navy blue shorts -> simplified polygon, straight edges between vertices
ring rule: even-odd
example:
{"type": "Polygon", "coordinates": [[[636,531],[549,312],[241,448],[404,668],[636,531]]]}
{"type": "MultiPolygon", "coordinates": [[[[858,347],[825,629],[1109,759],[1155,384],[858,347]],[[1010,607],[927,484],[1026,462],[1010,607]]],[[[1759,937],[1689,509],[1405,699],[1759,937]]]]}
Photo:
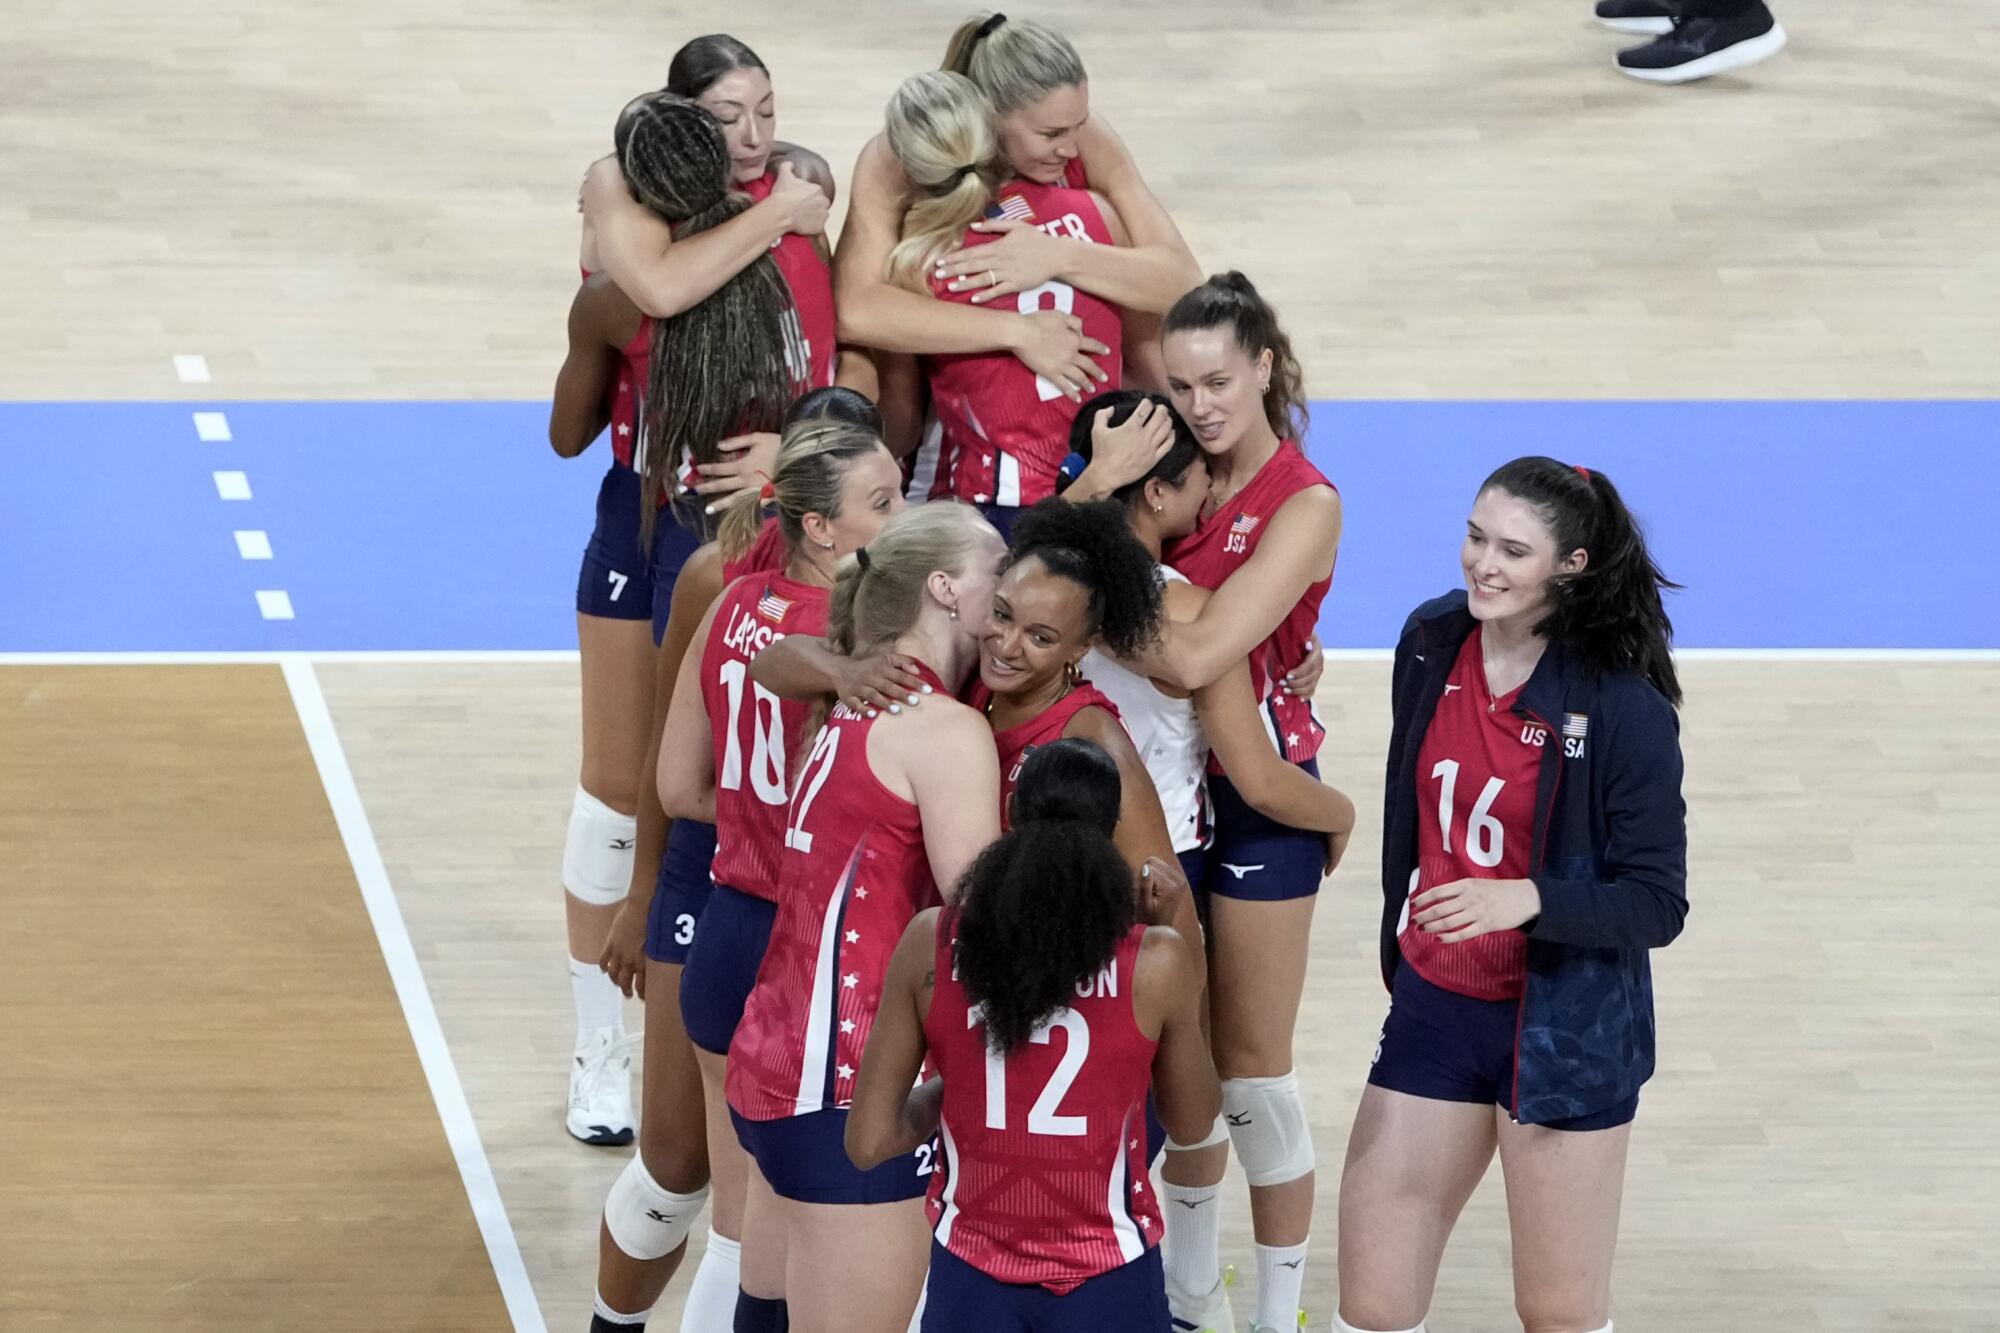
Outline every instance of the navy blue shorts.
{"type": "Polygon", "coordinates": [[[655,643],[662,641],[671,605],[672,594],[682,568],[703,543],[714,537],[715,522],[705,514],[706,501],[698,497],[683,497],[660,511],[654,529],[650,565],[651,613],[655,643]]]}
{"type": "MultiPolygon", "coordinates": [[[[1367,1081],[1388,1090],[1429,1099],[1508,1107],[1512,1104],[1519,1002],[1512,1000],[1489,1001],[1461,995],[1432,984],[1405,961],[1396,969],[1391,1002],[1367,1081]]],[[[1639,1101],[1637,1094],[1600,1112],[1546,1124],[1547,1128],[1576,1131],[1612,1128],[1633,1121],[1639,1101]]]]}
{"type": "Polygon", "coordinates": [[[713,888],[710,870],[717,842],[714,825],[690,820],[674,820],[660,866],[649,914],[645,952],[648,959],[665,964],[684,965],[696,933],[696,928],[713,888]]]}
{"type": "MultiPolygon", "coordinates": [[[[1326,852],[1325,835],[1280,824],[1248,805],[1225,776],[1210,773],[1209,786],[1215,833],[1207,852],[1204,881],[1196,897],[1200,903],[1209,893],[1240,900],[1275,901],[1314,896],[1319,890],[1326,852]]],[[[1320,773],[1314,759],[1298,765],[1316,779],[1320,773]]]]}
{"type": "Polygon", "coordinates": [[[583,556],[577,588],[576,611],[581,614],[610,619],[643,620],[653,614],[653,583],[650,561],[639,540],[641,479],[631,468],[614,462],[603,478],[597,498],[595,524],[583,556]]]}
{"type": "Polygon", "coordinates": [[[890,1203],[922,1197],[929,1188],[936,1141],[921,1144],[915,1152],[889,1160],[868,1171],[859,1170],[847,1155],[844,1142],[847,1110],[829,1109],[766,1121],[749,1120],[732,1109],[731,1118],[740,1142],[776,1195],[804,1203],[848,1205],[890,1203]]]}
{"type": "Polygon", "coordinates": [[[1002,538],[1011,545],[1013,526],[1018,516],[1024,511],[1023,507],[991,505],[977,505],[980,512],[996,530],[1002,538]]]}
{"type": "Polygon", "coordinates": [[[680,999],[685,1030],[695,1046],[716,1055],[726,1055],[757,977],[775,919],[776,905],[718,882],[700,916],[700,927],[686,958],[681,980],[680,999]]]}
{"type": "Polygon", "coordinates": [[[1039,1285],[1005,1283],[992,1278],[934,1241],[920,1333],[1140,1333],[1163,1333],[1171,1326],[1160,1247],[1149,1247],[1141,1257],[1085,1281],[1060,1297],[1039,1285]]]}

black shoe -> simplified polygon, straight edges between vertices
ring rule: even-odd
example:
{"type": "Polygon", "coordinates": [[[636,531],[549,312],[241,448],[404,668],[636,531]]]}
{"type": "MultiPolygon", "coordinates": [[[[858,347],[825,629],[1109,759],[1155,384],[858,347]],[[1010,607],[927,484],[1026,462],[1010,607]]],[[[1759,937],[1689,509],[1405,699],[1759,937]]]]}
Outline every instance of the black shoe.
{"type": "Polygon", "coordinates": [[[1680,13],[1680,0],[1599,0],[1594,9],[1596,20],[1603,26],[1620,32],[1641,35],[1662,35],[1670,32],[1680,13]]]}
{"type": "Polygon", "coordinates": [[[1620,52],[1616,58],[1619,71],[1633,78],[1659,83],[1682,83],[1744,68],[1772,57],[1786,45],[1786,34],[1765,5],[1759,3],[1741,15],[1726,19],[1698,18],[1677,20],[1673,30],[1649,43],[1620,52]]]}

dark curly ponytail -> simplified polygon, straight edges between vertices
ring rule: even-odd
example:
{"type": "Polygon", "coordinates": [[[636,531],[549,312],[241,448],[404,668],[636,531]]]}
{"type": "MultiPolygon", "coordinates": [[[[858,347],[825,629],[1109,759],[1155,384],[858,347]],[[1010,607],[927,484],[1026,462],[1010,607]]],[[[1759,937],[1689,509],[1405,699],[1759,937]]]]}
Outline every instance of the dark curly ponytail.
{"type": "Polygon", "coordinates": [[[1275,311],[1243,273],[1234,270],[1213,276],[1180,298],[1163,318],[1162,335],[1227,326],[1233,330],[1236,343],[1253,361],[1268,349],[1272,355],[1271,375],[1263,406],[1271,429],[1279,438],[1303,443],[1309,420],[1303,371],[1275,311]]]}
{"type": "Polygon", "coordinates": [[[1162,594],[1154,560],[1126,523],[1122,507],[1112,500],[1076,504],[1052,497],[1019,514],[1014,524],[1010,563],[1036,557],[1051,573],[1080,585],[1088,594],[1089,633],[1102,639],[1107,649],[1116,657],[1132,657],[1158,639],[1163,612],[1162,594]]]}
{"type": "MultiPolygon", "coordinates": [[[[1167,412],[1174,440],[1164,455],[1142,476],[1110,493],[1109,498],[1130,507],[1143,503],[1146,482],[1156,479],[1178,489],[1202,452],[1193,431],[1165,395],[1134,389],[1122,389],[1105,391],[1083,402],[1070,426],[1069,449],[1087,464],[1094,458],[1093,430],[1098,413],[1108,408],[1112,412],[1105,425],[1116,428],[1130,418],[1143,403],[1150,402],[1167,412]]],[[[1058,480],[1058,494],[1065,489],[1074,478],[1064,473],[1058,480]]]]}
{"type": "Polygon", "coordinates": [[[1117,766],[1103,750],[1087,741],[1064,738],[1032,752],[1017,783],[1014,827],[977,858],[959,886],[955,961],[958,977],[972,999],[983,1006],[988,1047],[1002,1054],[1017,1047],[1115,957],[1119,944],[1138,921],[1131,872],[1108,836],[1119,806],[1120,782],[1117,766]]]}
{"type": "Polygon", "coordinates": [[[1672,623],[1664,608],[1661,592],[1681,586],[1667,579],[1651,555],[1639,524],[1608,476],[1539,455],[1513,459],[1490,475],[1480,490],[1499,489],[1537,508],[1553,538],[1558,561],[1580,548],[1588,554],[1583,571],[1555,575],[1549,589],[1550,613],[1535,630],[1563,647],[1590,671],[1602,674],[1629,671],[1641,674],[1676,707],[1683,698],[1671,653],[1672,623]]]}

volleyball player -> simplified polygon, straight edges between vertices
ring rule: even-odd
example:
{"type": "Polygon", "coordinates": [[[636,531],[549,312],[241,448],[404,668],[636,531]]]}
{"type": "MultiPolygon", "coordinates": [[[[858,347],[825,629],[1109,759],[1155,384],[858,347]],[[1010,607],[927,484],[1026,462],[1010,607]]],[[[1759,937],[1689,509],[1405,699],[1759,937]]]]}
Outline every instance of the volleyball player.
{"type": "Polygon", "coordinates": [[[1144,1140],[1149,1088],[1162,1119],[1186,1136],[1205,1132],[1220,1108],[1220,1091],[1200,1025],[1201,968],[1189,942],[1161,923],[1173,914],[1172,903],[1135,904],[1132,875],[1109,838],[1120,815],[1121,773],[1110,757],[1086,741],[1065,739],[1040,748],[1025,762],[1016,792],[1012,828],[972,865],[953,907],[926,910],[913,921],[894,953],[845,1130],[848,1152],[864,1170],[939,1137],[940,1149],[927,1203],[934,1239],[922,1328],[939,1331],[1005,1328],[1025,1333],[1166,1327],[1168,1317],[1159,1254],[1160,1212],[1149,1185],[1144,1140]],[[918,1084],[927,1061],[937,1076],[918,1084]]]}
{"type": "Polygon", "coordinates": [[[858,157],[836,260],[840,329],[845,342],[889,351],[935,355],[990,352],[1008,353],[1075,401],[1106,380],[1095,359],[1111,349],[1085,333],[1080,318],[1045,308],[1043,297],[1027,295],[1052,283],[1089,293],[1126,311],[1127,374],[1146,383],[1160,383],[1158,352],[1147,312],[1158,315],[1199,278],[1199,269],[1166,211],[1147,187],[1123,142],[1103,119],[1090,111],[1084,64],[1067,38],[1042,24],[995,15],[970,19],[953,34],[943,68],[968,77],[986,96],[995,114],[1004,169],[1021,180],[1097,191],[1110,202],[1129,234],[1130,246],[1108,246],[1048,235],[1036,226],[1000,217],[973,226],[1000,236],[996,242],[945,254],[945,275],[954,290],[974,292],[980,304],[1000,302],[1004,319],[897,286],[888,273],[912,189],[884,134],[870,140],[858,157]]]}
{"type": "MultiPolygon", "coordinates": [[[[1081,659],[1080,673],[1113,703],[1157,791],[1183,871],[1200,901],[1205,882],[1205,845],[1210,828],[1205,774],[1212,751],[1245,803],[1277,823],[1321,832],[1327,839],[1327,873],[1338,862],[1355,822],[1352,801],[1286,761],[1269,743],[1246,659],[1210,684],[1188,693],[1153,681],[1137,666],[1096,645],[1081,659]]],[[[1148,403],[1170,423],[1173,443],[1142,478],[1111,493],[1129,529],[1154,560],[1168,622],[1195,620],[1211,594],[1160,560],[1166,544],[1193,531],[1209,491],[1209,471],[1193,432],[1164,398],[1133,389],[1096,395],[1079,410],[1068,440],[1077,464],[1087,465],[1093,452],[1093,423],[1115,430],[1148,403]]]]}
{"type": "Polygon", "coordinates": [[[999,829],[998,769],[990,734],[978,713],[952,699],[975,664],[974,609],[989,600],[1003,546],[994,530],[968,506],[931,504],[904,513],[841,568],[831,600],[828,642],[845,654],[891,645],[916,660],[938,697],[923,713],[861,713],[835,705],[799,773],[784,842],[778,920],[728,1057],[728,1097],[739,1136],[755,1162],[745,1219],[743,1286],[735,1328],[742,1333],[785,1328],[787,1292],[796,1296],[789,1325],[799,1330],[902,1330],[918,1300],[926,1258],[922,1203],[932,1154],[920,1149],[861,1172],[841,1147],[854,1078],[876,1012],[890,956],[910,920],[953,884],[999,829]]]}
{"type": "MultiPolygon", "coordinates": [[[[886,114],[886,140],[911,189],[898,242],[888,261],[891,278],[900,286],[948,301],[972,302],[977,296],[942,277],[941,257],[960,246],[990,249],[996,238],[967,228],[989,215],[1034,225],[1050,235],[1090,245],[1124,245],[1128,240],[1121,221],[1106,199],[1092,191],[1012,177],[1000,160],[991,112],[983,94],[962,75],[933,70],[907,78],[891,99],[886,114]]],[[[1005,537],[1018,510],[1053,494],[1075,401],[1009,354],[999,351],[924,357],[930,401],[941,430],[941,455],[934,495],[951,495],[980,507],[1005,537]]],[[[1098,360],[1110,384],[1120,379],[1121,315],[1116,307],[1089,292],[1054,282],[1021,297],[1023,306],[1046,299],[1081,322],[1085,334],[1114,350],[1098,360]]]]}
{"type": "Polygon", "coordinates": [[[1407,620],[1395,654],[1385,815],[1381,960],[1393,1000],[1351,1134],[1339,1198],[1340,1329],[1422,1330],[1445,1241],[1497,1148],[1506,1182],[1517,1311],[1524,1329],[1610,1330],[1609,1290],[1631,1122],[1656,1052],[1648,951],[1672,943],[1685,922],[1686,829],[1676,708],[1681,698],[1661,592],[1668,587],[1625,503],[1607,476],[1534,456],[1505,464],[1479,488],[1460,551],[1465,588],[1420,605],[1407,620]]]}
{"type": "MultiPolygon", "coordinates": [[[[622,288],[600,273],[587,278],[571,307],[569,348],[552,411],[551,440],[580,449],[601,423],[608,394],[614,463],[600,489],[597,524],[579,579],[579,637],[584,679],[585,769],[574,804],[563,864],[572,974],[579,1029],[570,1082],[567,1129],[589,1143],[627,1143],[632,1137],[628,1052],[618,995],[590,960],[600,955],[634,872],[640,780],[637,754],[650,731],[643,643],[634,627],[644,610],[657,643],[664,631],[673,580],[694,539],[680,524],[657,524],[649,496],[666,494],[660,475],[677,457],[712,458],[746,405],[689,387],[662,410],[662,368],[669,384],[685,384],[687,361],[698,356],[724,358],[716,379],[752,385],[751,424],[782,411],[792,392],[784,367],[798,317],[783,279],[760,253],[731,268],[710,252],[711,297],[698,310],[647,320],[622,288]],[[742,333],[723,347],[710,342],[724,331],[742,333]]],[[[741,207],[730,200],[731,146],[711,112],[675,92],[634,98],[617,118],[613,171],[660,227],[677,222],[685,236],[699,234],[741,207]]],[[[677,54],[671,80],[693,88],[714,72],[699,42],[677,54]]]]}
{"type": "MultiPolygon", "coordinates": [[[[640,1154],[651,1182],[665,1192],[699,1198],[711,1179],[700,1070],[680,1014],[680,976],[713,886],[709,868],[717,849],[714,822],[678,818],[668,830],[662,814],[655,830],[640,820],[640,855],[631,890],[612,928],[602,964],[615,985],[646,1002],[644,1116],[640,1122],[640,1154]]],[[[756,572],[783,572],[792,552],[782,517],[768,518],[745,549],[741,523],[735,524],[728,561],[715,541],[701,547],[682,569],[658,658],[656,716],[665,718],[683,658],[725,582],[756,572]]],[[[650,1311],[680,1261],[680,1248],[661,1259],[633,1259],[604,1226],[598,1231],[598,1303],[600,1310],[630,1318],[650,1311]]],[[[712,1228],[682,1314],[682,1328],[697,1331],[719,1314],[725,1322],[736,1298],[736,1215],[723,1199],[741,1199],[724,1184],[718,1191],[718,1210],[729,1224],[712,1228]]],[[[867,438],[877,438],[880,419],[867,399],[846,388],[821,388],[793,403],[785,427],[789,439],[809,431],[816,422],[831,422],[867,438]]],[[[661,729],[655,727],[645,763],[658,774],[661,729]]],[[[658,784],[646,802],[658,816],[658,784]]]]}
{"type": "MultiPolygon", "coordinates": [[[[1213,277],[1178,301],[1162,325],[1170,394],[1208,458],[1212,487],[1198,527],[1166,548],[1167,559],[1195,583],[1216,590],[1195,622],[1171,625],[1163,651],[1145,662],[1154,675],[1186,689],[1208,684],[1247,654],[1271,743],[1287,760],[1318,776],[1314,758],[1323,734],[1308,700],[1273,687],[1275,671],[1302,655],[1330,581],[1340,533],[1340,498],[1298,445],[1307,424],[1302,373],[1274,311],[1241,273],[1213,277]]],[[[1211,765],[1216,831],[1207,862],[1214,1051],[1224,1085],[1228,1133],[1249,1179],[1259,1281],[1252,1328],[1289,1329],[1296,1323],[1311,1220],[1315,1158],[1292,1058],[1292,1038],[1303,988],[1314,899],[1325,863],[1324,835],[1275,823],[1252,807],[1211,765]]],[[[1167,1264],[1178,1319],[1195,1329],[1233,1327],[1217,1263],[1217,1190],[1197,1187],[1220,1180],[1226,1165],[1220,1128],[1197,1159],[1171,1164],[1170,1177],[1193,1182],[1172,1213],[1188,1244],[1170,1236],[1167,1264]]],[[[1095,494],[1128,484],[1151,463],[1123,450],[1085,468],[1070,493],[1095,494]]]]}

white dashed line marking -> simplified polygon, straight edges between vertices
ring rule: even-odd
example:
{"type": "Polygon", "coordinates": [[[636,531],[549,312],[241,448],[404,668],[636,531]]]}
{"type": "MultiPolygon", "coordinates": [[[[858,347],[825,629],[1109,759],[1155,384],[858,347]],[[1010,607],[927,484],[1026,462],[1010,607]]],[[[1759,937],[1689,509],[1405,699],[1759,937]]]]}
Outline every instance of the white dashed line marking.
{"type": "Polygon", "coordinates": [[[195,428],[199,439],[205,442],[230,442],[233,437],[225,413],[210,411],[199,411],[192,414],[195,428]]]}
{"type": "Polygon", "coordinates": [[[253,497],[246,473],[242,471],[220,470],[212,473],[214,482],[219,498],[228,501],[247,501],[253,497]]]}
{"type": "Polygon", "coordinates": [[[209,383],[211,378],[207,361],[204,356],[197,354],[175,354],[172,358],[176,374],[182,383],[209,383]]]}
{"type": "Polygon", "coordinates": [[[262,530],[235,530],[234,537],[240,558],[246,560],[269,560],[273,558],[273,552],[267,533],[262,530]]]}
{"type": "Polygon", "coordinates": [[[261,615],[265,620],[294,620],[294,610],[288,593],[283,590],[257,590],[255,595],[261,615]]]}

